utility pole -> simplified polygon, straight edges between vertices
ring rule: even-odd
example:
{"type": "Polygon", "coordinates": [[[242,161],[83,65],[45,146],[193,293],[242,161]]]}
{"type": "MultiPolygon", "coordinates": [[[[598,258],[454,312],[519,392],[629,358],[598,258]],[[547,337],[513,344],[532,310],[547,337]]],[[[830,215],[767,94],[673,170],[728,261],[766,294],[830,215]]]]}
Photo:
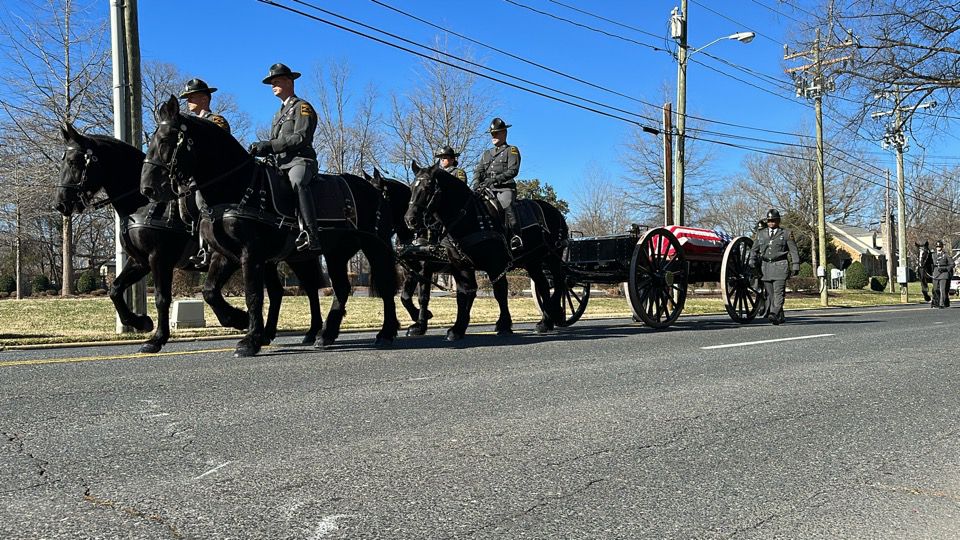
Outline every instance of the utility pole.
{"type": "Polygon", "coordinates": [[[851,47],[854,43],[851,35],[845,42],[834,45],[825,45],[821,43],[820,28],[816,32],[816,38],[810,51],[790,53],[786,45],[784,47],[784,61],[802,57],[813,63],[785,70],[794,78],[797,96],[813,100],[816,120],[817,175],[816,182],[818,245],[818,262],[817,274],[821,280],[821,306],[829,305],[827,286],[829,278],[826,271],[826,237],[824,181],[825,158],[824,153],[822,117],[822,96],[834,88],[833,78],[825,73],[824,68],[829,65],[845,62],[852,59],[852,55],[828,59],[823,56],[838,49],[851,47]]]}
{"type": "Polygon", "coordinates": [[[677,101],[677,139],[675,147],[674,171],[675,179],[674,184],[673,213],[674,223],[678,225],[685,225],[684,204],[685,155],[686,88],[687,46],[687,0],[681,0],[679,12],[675,11],[672,24],[677,27],[672,32],[678,44],[677,52],[678,68],[677,101]]]}
{"type": "MultiPolygon", "coordinates": [[[[136,0],[111,0],[111,31],[112,43],[113,77],[114,130],[116,138],[139,148],[142,144],[141,97],[137,11],[136,0]]],[[[125,296],[125,301],[134,313],[146,313],[146,290],[144,280],[129,288],[125,296]]],[[[124,225],[119,215],[115,215],[115,271],[118,276],[126,264],[127,258],[121,244],[121,233],[124,225]]],[[[117,315],[116,330],[118,334],[135,330],[123,325],[117,315]]]]}
{"type": "Polygon", "coordinates": [[[15,270],[16,292],[16,299],[21,301],[23,292],[21,257],[22,241],[22,201],[21,194],[23,179],[23,175],[21,174],[19,157],[17,159],[17,173],[15,177],[16,230],[15,249],[15,270]]]}
{"type": "Polygon", "coordinates": [[[908,267],[908,256],[906,250],[906,215],[904,165],[904,160],[903,156],[909,149],[903,112],[907,112],[911,116],[916,110],[936,107],[936,101],[925,102],[906,107],[903,106],[901,93],[897,90],[891,93],[880,93],[877,97],[892,100],[894,105],[892,110],[878,112],[871,114],[871,118],[878,119],[888,115],[892,117],[891,123],[887,127],[882,143],[884,149],[893,149],[896,153],[897,181],[898,231],[898,256],[897,280],[900,285],[901,303],[908,303],[909,299],[908,290],[909,272],[908,267]]]}
{"type": "Polygon", "coordinates": [[[664,157],[664,226],[674,225],[673,191],[672,144],[672,104],[668,102],[663,105],[663,115],[664,157]]]}
{"type": "Polygon", "coordinates": [[[888,277],[888,283],[890,287],[890,292],[896,292],[896,281],[894,273],[894,264],[893,260],[894,248],[892,230],[890,202],[890,172],[888,168],[886,176],[885,199],[884,234],[884,246],[886,254],[886,265],[888,277]]]}

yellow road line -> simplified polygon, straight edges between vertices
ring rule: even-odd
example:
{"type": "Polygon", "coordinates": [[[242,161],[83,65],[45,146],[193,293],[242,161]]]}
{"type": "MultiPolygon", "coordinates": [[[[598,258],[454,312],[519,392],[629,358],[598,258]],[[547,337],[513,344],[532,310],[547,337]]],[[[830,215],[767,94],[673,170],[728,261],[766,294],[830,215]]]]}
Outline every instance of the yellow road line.
{"type": "Polygon", "coordinates": [[[167,356],[174,356],[233,351],[233,348],[221,348],[217,349],[208,349],[174,352],[165,352],[149,354],[136,353],[131,354],[104,356],[92,356],[69,358],[49,358],[7,361],[0,362],[0,367],[31,365],[53,364],[58,363],[74,363],[111,360],[142,359],[167,356]]]}

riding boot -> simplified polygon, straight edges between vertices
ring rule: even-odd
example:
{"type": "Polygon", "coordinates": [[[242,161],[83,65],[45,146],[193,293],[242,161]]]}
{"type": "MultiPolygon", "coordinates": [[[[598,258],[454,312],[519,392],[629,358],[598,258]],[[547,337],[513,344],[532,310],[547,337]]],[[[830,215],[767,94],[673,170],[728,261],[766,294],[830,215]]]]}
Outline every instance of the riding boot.
{"type": "Polygon", "coordinates": [[[505,224],[506,232],[512,235],[510,242],[510,246],[511,250],[518,250],[523,247],[523,243],[520,234],[521,233],[513,204],[504,209],[505,219],[505,224]]]}
{"type": "Polygon", "coordinates": [[[314,251],[320,249],[319,235],[316,222],[316,217],[312,192],[308,186],[301,186],[297,191],[298,195],[301,227],[301,232],[296,241],[296,247],[298,251],[314,251]]]}

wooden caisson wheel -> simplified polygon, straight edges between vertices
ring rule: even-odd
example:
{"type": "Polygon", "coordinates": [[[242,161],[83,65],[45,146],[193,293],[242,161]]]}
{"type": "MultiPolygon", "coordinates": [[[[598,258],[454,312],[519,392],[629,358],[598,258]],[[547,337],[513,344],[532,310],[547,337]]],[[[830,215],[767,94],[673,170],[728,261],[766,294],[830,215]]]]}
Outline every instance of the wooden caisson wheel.
{"type": "Polygon", "coordinates": [[[727,311],[731,319],[739,323],[748,323],[756,317],[763,301],[763,293],[757,285],[757,272],[749,263],[751,250],[753,243],[752,239],[740,236],[734,239],[726,246],[722,260],[720,281],[722,297],[727,311]]]}
{"type": "MultiPolygon", "coordinates": [[[[578,321],[585,311],[589,300],[591,287],[590,283],[578,283],[571,277],[567,275],[565,289],[561,298],[561,306],[563,313],[563,321],[556,321],[556,325],[562,327],[569,327],[578,321]]],[[[530,283],[532,295],[540,310],[543,311],[543,305],[541,301],[534,281],[531,278],[530,283]]],[[[550,292],[552,295],[554,288],[553,277],[547,274],[547,278],[551,288],[550,292]]]]}
{"type": "Polygon", "coordinates": [[[687,293],[688,269],[683,249],[676,237],[666,228],[654,228],[646,232],[640,239],[634,249],[631,260],[629,279],[627,283],[627,295],[634,319],[654,328],[666,328],[676,321],[683,309],[687,293]]]}

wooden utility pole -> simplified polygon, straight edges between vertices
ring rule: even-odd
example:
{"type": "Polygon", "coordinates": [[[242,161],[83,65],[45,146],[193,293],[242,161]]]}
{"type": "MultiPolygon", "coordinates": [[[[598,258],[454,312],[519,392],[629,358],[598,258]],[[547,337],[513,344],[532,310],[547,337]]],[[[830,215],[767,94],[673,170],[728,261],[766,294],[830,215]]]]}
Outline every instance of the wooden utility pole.
{"type": "Polygon", "coordinates": [[[674,171],[675,176],[674,187],[674,203],[673,220],[676,225],[685,225],[684,193],[685,171],[685,131],[686,109],[686,89],[687,47],[687,0],[681,0],[680,10],[678,14],[680,18],[679,22],[680,26],[679,31],[677,52],[678,68],[677,99],[677,121],[676,125],[677,137],[675,148],[674,171]]]}
{"type": "Polygon", "coordinates": [[[819,27],[811,51],[790,53],[785,45],[784,50],[784,60],[790,60],[802,57],[812,62],[809,64],[785,70],[793,77],[798,97],[804,97],[813,100],[816,120],[817,173],[816,183],[818,242],[819,266],[817,270],[818,274],[822,273],[821,282],[821,305],[826,307],[829,303],[827,287],[830,277],[827,273],[824,178],[825,164],[822,119],[822,96],[834,88],[832,77],[825,73],[825,67],[834,64],[843,63],[852,59],[852,54],[836,58],[824,58],[824,55],[836,50],[853,46],[854,42],[851,35],[845,42],[833,45],[824,45],[821,41],[821,35],[819,27]]]}
{"type": "MultiPolygon", "coordinates": [[[[73,291],[73,229],[72,216],[64,215],[62,219],[62,234],[61,241],[62,257],[61,296],[71,295],[73,291]]],[[[68,36],[64,41],[64,108],[66,121],[73,121],[71,115],[73,111],[72,103],[73,99],[72,91],[73,74],[71,70],[71,59],[70,28],[72,8],[70,0],[64,4],[64,36],[68,36]]]]}
{"type": "Polygon", "coordinates": [[[888,284],[890,287],[890,292],[896,292],[896,277],[894,273],[894,263],[893,259],[894,253],[894,248],[892,230],[890,200],[890,173],[888,168],[886,176],[885,199],[884,232],[884,246],[886,254],[886,266],[888,278],[888,284]]]}
{"type": "Polygon", "coordinates": [[[673,193],[672,142],[672,104],[668,102],[663,107],[663,115],[664,159],[664,226],[674,225],[673,193]]]}

